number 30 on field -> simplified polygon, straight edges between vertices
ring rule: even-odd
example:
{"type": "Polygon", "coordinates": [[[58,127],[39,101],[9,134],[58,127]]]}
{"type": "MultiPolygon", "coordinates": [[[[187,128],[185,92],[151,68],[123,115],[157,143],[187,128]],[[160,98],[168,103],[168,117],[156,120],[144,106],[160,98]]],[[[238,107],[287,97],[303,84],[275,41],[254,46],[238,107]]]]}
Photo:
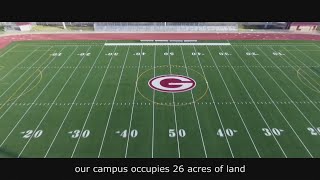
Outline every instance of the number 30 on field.
{"type": "Polygon", "coordinates": [[[271,135],[280,136],[282,133],[283,132],[285,131],[283,129],[273,128],[272,129],[266,128],[262,128],[262,132],[263,131],[265,136],[273,136],[271,135]]]}
{"type": "Polygon", "coordinates": [[[70,131],[67,133],[71,134],[71,138],[76,138],[80,137],[83,138],[87,138],[90,134],[90,130],[85,130],[81,132],[81,130],[72,130],[74,131],[70,131]]]}

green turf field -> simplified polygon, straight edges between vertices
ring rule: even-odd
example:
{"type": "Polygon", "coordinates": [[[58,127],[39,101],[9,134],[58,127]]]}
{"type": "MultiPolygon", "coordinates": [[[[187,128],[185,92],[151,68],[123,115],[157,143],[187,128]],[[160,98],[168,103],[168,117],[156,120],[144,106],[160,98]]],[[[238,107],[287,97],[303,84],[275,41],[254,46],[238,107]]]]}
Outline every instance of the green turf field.
{"type": "MultiPolygon", "coordinates": [[[[224,157],[228,158],[261,157],[320,157],[320,42],[308,41],[230,41],[231,45],[146,45],[142,44],[123,45],[121,41],[110,42],[102,41],[34,41],[32,42],[15,42],[0,52],[0,157],[124,157],[130,158],[141,157],[153,158],[170,157],[224,157]],[[155,91],[148,86],[148,81],[156,76],[169,74],[184,75],[196,80],[196,87],[191,91],[180,93],[167,93],[155,91]],[[120,45],[107,45],[116,42],[120,45]]],[[[220,42],[229,43],[226,41],[211,41],[211,43],[220,42]]]]}

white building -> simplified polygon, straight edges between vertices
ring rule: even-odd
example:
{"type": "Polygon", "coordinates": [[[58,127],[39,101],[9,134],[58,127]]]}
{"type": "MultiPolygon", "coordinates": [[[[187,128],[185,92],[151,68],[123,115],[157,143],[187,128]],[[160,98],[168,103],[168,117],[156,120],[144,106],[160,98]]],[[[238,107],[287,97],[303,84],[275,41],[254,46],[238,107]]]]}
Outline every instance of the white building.
{"type": "Polygon", "coordinates": [[[22,31],[31,31],[32,27],[32,24],[28,22],[18,22],[20,23],[16,23],[17,29],[17,30],[22,31]]]}

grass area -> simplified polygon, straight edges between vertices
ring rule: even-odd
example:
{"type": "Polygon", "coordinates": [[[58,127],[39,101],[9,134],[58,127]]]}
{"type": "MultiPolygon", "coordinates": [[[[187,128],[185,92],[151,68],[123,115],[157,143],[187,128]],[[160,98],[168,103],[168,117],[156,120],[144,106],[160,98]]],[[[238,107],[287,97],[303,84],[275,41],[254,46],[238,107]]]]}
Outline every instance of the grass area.
{"type": "Polygon", "coordinates": [[[231,45],[223,46],[212,45],[160,46],[103,46],[104,41],[36,41],[32,42],[16,42],[0,53],[0,156],[41,157],[180,157],[265,157],[320,157],[320,123],[319,119],[320,107],[320,43],[312,41],[230,41],[231,45]],[[166,93],[153,90],[148,85],[149,80],[157,76],[170,74],[182,75],[195,79],[196,85],[193,90],[179,93],[166,93]]]}

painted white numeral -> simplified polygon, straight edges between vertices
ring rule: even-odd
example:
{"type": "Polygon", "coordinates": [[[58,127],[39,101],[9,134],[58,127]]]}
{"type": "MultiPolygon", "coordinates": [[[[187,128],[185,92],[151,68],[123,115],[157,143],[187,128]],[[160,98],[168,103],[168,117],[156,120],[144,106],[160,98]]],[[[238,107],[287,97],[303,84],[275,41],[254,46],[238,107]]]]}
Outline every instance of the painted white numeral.
{"type": "Polygon", "coordinates": [[[277,56],[281,56],[286,55],[280,52],[273,52],[273,55],[277,56]]]}
{"type": "Polygon", "coordinates": [[[67,133],[72,134],[71,137],[71,138],[75,138],[79,137],[80,133],[80,130],[73,130],[75,131],[71,131],[67,133]]]}
{"type": "MultiPolygon", "coordinates": [[[[186,135],[186,131],[183,129],[179,129],[178,132],[178,136],[183,137],[187,136],[186,135]]],[[[169,137],[176,137],[176,133],[175,129],[169,129],[169,137]]]]}
{"type": "Polygon", "coordinates": [[[195,56],[200,56],[205,54],[198,52],[197,52],[192,52],[192,55],[195,56]]]}
{"type": "Polygon", "coordinates": [[[246,55],[251,56],[260,55],[254,52],[247,52],[246,55]]]}
{"type": "Polygon", "coordinates": [[[185,137],[186,135],[186,133],[184,129],[180,129],[178,132],[179,136],[181,137],[185,137]]]}
{"type": "Polygon", "coordinates": [[[42,135],[43,131],[42,130],[38,130],[34,133],[33,137],[36,138],[40,137],[42,135]]]}
{"type": "Polygon", "coordinates": [[[132,54],[138,56],[142,55],[142,56],[146,54],[145,52],[139,53],[141,52],[137,52],[137,53],[132,54]]]}
{"type": "Polygon", "coordinates": [[[90,130],[85,130],[82,132],[79,130],[72,130],[74,131],[70,131],[67,133],[71,134],[71,138],[79,138],[77,137],[81,136],[81,138],[87,138],[90,134],[90,130]]]}
{"type": "Polygon", "coordinates": [[[281,134],[284,130],[276,128],[272,128],[271,130],[267,128],[262,128],[262,131],[266,132],[264,134],[267,136],[272,136],[272,134],[278,136],[282,135],[281,134]]]}
{"type": "Polygon", "coordinates": [[[92,54],[90,53],[81,53],[77,55],[81,56],[90,56],[92,54]]]}
{"type": "MultiPolygon", "coordinates": [[[[116,131],[117,134],[121,134],[120,135],[122,138],[126,138],[128,135],[128,130],[123,130],[125,131],[120,132],[122,131],[116,131]]],[[[139,132],[135,129],[134,129],[130,131],[130,137],[134,138],[137,137],[138,133],[139,132]]]]}
{"type": "Polygon", "coordinates": [[[61,56],[63,54],[61,53],[52,53],[51,56],[61,56]]]}
{"type": "Polygon", "coordinates": [[[30,137],[34,138],[38,138],[42,135],[43,131],[44,130],[38,130],[34,132],[33,130],[28,130],[24,132],[21,132],[23,135],[24,133],[23,138],[30,138],[30,137]]]}
{"type": "Polygon", "coordinates": [[[130,134],[132,138],[133,136],[133,138],[137,137],[138,133],[138,131],[134,129],[135,130],[132,130],[130,134]]]}
{"type": "Polygon", "coordinates": [[[176,136],[175,129],[169,129],[169,137],[175,137],[176,136]]]}
{"type": "Polygon", "coordinates": [[[88,130],[86,130],[82,132],[82,136],[83,138],[87,138],[90,134],[90,131],[88,130]]]}
{"type": "Polygon", "coordinates": [[[118,56],[119,53],[115,52],[116,53],[108,53],[105,55],[112,56],[118,56]]]}
{"type": "Polygon", "coordinates": [[[314,128],[309,127],[307,128],[310,132],[312,136],[313,134],[315,136],[320,134],[320,127],[314,128]]]}
{"type": "Polygon", "coordinates": [[[224,133],[222,129],[219,129],[217,133],[218,136],[223,137],[224,137],[226,133],[226,135],[230,137],[234,136],[234,133],[239,132],[237,130],[229,129],[225,129],[225,133],[224,133]]]}
{"type": "Polygon", "coordinates": [[[227,56],[232,55],[230,53],[226,52],[219,52],[219,55],[223,56],[227,56]]]}
{"type": "Polygon", "coordinates": [[[169,55],[172,56],[174,55],[174,52],[169,52],[171,53],[165,52],[164,55],[167,56],[169,55]]]}

